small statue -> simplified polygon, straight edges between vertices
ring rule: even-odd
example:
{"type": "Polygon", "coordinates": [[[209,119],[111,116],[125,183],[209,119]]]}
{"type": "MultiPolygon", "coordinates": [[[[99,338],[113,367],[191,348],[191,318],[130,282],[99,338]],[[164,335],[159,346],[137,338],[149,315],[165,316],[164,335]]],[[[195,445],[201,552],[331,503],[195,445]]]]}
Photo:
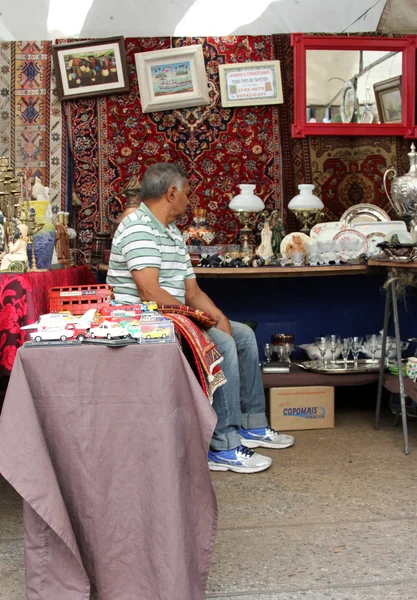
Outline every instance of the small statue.
{"type": "Polygon", "coordinates": [[[289,243],[286,248],[286,254],[287,256],[291,254],[291,253],[300,252],[306,254],[307,254],[307,250],[305,245],[302,239],[299,235],[294,234],[292,237],[292,243],[289,243]]]}
{"type": "Polygon", "coordinates": [[[43,185],[39,177],[35,177],[35,182],[31,190],[32,198],[35,200],[48,200],[49,202],[49,188],[43,186],[43,185]]]}
{"type": "Polygon", "coordinates": [[[273,232],[270,228],[270,225],[268,221],[266,221],[262,230],[261,237],[261,242],[260,246],[256,249],[256,253],[259,257],[263,258],[266,264],[274,254],[272,246],[272,236],[273,232]]]}
{"type": "Polygon", "coordinates": [[[271,241],[273,253],[273,255],[277,255],[280,251],[280,245],[286,234],[284,225],[279,217],[279,212],[275,209],[271,214],[269,220],[268,219],[269,226],[272,232],[272,237],[271,241]]]}
{"type": "Polygon", "coordinates": [[[28,265],[27,246],[28,227],[23,224],[19,224],[15,230],[14,241],[9,246],[9,252],[2,257],[0,271],[9,270],[12,264],[17,261],[20,261],[28,265]]]}
{"type": "Polygon", "coordinates": [[[57,262],[68,266],[71,262],[70,249],[68,232],[66,226],[62,224],[55,224],[56,237],[55,240],[55,250],[57,258],[57,262]]]}

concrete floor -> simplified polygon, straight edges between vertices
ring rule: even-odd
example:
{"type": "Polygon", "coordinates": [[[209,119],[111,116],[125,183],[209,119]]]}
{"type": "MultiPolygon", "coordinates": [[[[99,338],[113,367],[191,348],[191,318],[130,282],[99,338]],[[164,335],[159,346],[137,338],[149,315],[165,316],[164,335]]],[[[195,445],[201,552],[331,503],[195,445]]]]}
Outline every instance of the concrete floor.
{"type": "MultiPolygon", "coordinates": [[[[238,600],[417,600],[417,419],[409,419],[410,455],[404,456],[401,427],[392,427],[392,416],[386,409],[379,432],[372,427],[374,398],[363,404],[353,390],[354,402],[336,408],[336,429],[296,432],[296,445],[290,449],[278,451],[263,451],[274,459],[273,467],[263,473],[248,475],[212,473],[219,504],[219,525],[206,599],[238,600]]],[[[21,504],[17,495],[4,480],[0,483],[0,600],[24,600],[25,593],[21,504]]]]}

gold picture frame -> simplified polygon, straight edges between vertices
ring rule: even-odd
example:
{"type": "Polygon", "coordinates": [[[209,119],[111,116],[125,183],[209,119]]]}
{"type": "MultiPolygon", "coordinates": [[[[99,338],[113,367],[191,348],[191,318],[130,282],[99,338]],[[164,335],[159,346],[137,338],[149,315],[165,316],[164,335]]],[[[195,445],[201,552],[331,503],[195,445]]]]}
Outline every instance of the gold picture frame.
{"type": "Polygon", "coordinates": [[[266,61],[242,63],[238,63],[219,65],[219,72],[221,96],[221,102],[223,107],[230,107],[264,105],[279,104],[283,103],[283,96],[280,63],[277,59],[273,61],[266,61]]]}

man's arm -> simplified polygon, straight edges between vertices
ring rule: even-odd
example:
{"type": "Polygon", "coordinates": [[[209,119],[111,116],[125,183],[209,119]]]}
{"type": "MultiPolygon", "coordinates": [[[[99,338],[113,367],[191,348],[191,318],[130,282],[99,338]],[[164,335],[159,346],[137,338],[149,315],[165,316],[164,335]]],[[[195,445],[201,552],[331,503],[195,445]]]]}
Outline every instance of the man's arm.
{"type": "Polygon", "coordinates": [[[159,305],[166,304],[177,305],[181,304],[174,296],[160,287],[159,280],[159,268],[147,267],[140,270],[135,269],[131,271],[132,277],[135,283],[142,301],[154,301],[159,305]]]}
{"type": "Polygon", "coordinates": [[[230,335],[232,335],[232,331],[229,319],[228,319],[207,295],[200,288],[195,278],[185,279],[185,298],[186,304],[209,314],[216,320],[216,328],[221,330],[230,335]]]}

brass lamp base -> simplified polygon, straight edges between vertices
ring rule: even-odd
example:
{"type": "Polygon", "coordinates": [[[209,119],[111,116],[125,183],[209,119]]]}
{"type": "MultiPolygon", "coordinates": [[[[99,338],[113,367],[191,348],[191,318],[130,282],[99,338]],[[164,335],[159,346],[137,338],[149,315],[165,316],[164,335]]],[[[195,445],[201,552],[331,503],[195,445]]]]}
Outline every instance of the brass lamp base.
{"type": "Polygon", "coordinates": [[[252,247],[249,242],[252,232],[251,225],[254,218],[257,213],[256,212],[237,210],[236,213],[243,227],[239,232],[239,236],[241,240],[241,251],[243,255],[242,258],[251,258],[253,254],[252,247]]]}
{"type": "Polygon", "coordinates": [[[302,227],[300,231],[308,235],[311,229],[319,220],[320,215],[321,211],[320,209],[296,209],[292,211],[296,216],[296,217],[303,227],[302,227]]]}

